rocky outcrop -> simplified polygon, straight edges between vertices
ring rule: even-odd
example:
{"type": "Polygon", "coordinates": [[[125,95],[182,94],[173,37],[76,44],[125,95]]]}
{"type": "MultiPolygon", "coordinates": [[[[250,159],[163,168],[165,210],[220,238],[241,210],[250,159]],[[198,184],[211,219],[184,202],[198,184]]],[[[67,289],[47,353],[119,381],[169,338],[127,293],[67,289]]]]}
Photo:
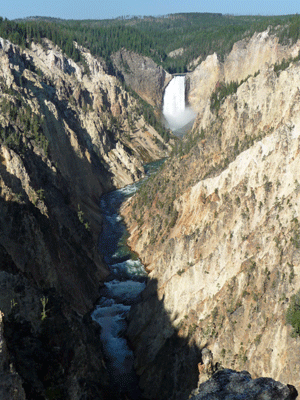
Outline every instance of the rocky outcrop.
{"type": "Polygon", "coordinates": [[[214,374],[212,378],[199,386],[199,394],[189,398],[193,400],[202,400],[200,399],[211,400],[215,399],[222,400],[237,400],[243,398],[249,400],[253,400],[261,398],[268,400],[293,400],[297,397],[297,393],[293,387],[284,385],[269,378],[260,378],[252,380],[251,376],[247,371],[237,372],[229,369],[225,369],[214,374]]]}
{"type": "Polygon", "coordinates": [[[186,375],[178,368],[184,352],[186,361],[191,363],[191,376],[201,361],[201,354],[195,357],[197,351],[206,347],[213,353],[215,361],[227,368],[246,369],[255,377],[266,376],[300,387],[296,361],[299,356],[298,339],[291,336],[292,328],[284,322],[289,300],[300,289],[298,237],[299,222],[298,189],[300,113],[299,104],[299,62],[277,74],[272,67],[263,68],[258,76],[250,78],[238,88],[236,93],[226,98],[217,113],[210,110],[210,104],[206,105],[198,124],[187,138],[178,156],[167,162],[163,171],[153,179],[146,189],[149,211],[144,208],[141,215],[136,211],[141,203],[138,197],[129,201],[123,211],[131,233],[129,243],[140,255],[147,267],[151,281],[148,288],[155,286],[155,294],[148,298],[147,288],[141,304],[131,311],[128,334],[136,353],[136,366],[147,399],[157,397],[164,386],[164,371],[158,360],[166,359],[170,351],[169,342],[177,340],[182,344],[177,359],[170,362],[170,369],[176,372],[167,383],[174,388],[183,383],[181,394],[170,389],[168,398],[177,399],[186,394],[186,375]],[[147,316],[149,310],[159,306],[161,312],[159,320],[147,316]],[[131,209],[136,213],[136,222],[132,216],[131,209]],[[155,386],[157,391],[149,393],[155,386]],[[155,340],[149,340],[155,334],[155,340]]]}
{"type": "Polygon", "coordinates": [[[178,48],[180,49],[177,49],[168,53],[168,57],[175,58],[179,56],[182,56],[184,53],[184,49],[182,48],[178,48]]]}
{"type": "Polygon", "coordinates": [[[141,97],[150,104],[160,109],[163,102],[163,95],[164,89],[172,78],[173,77],[151,59],[147,57],[139,55],[133,52],[123,49],[113,54],[112,59],[115,67],[126,83],[133,90],[141,97]]]}

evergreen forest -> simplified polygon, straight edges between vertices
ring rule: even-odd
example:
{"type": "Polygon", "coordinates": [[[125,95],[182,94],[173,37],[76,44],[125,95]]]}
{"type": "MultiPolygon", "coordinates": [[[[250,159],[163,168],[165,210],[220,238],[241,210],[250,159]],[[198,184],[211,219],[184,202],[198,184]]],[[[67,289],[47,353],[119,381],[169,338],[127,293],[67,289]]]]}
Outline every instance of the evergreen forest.
{"type": "Polygon", "coordinates": [[[256,32],[260,32],[269,28],[270,33],[276,33],[281,43],[295,43],[300,37],[300,15],[276,16],[240,16],[205,13],[183,13],[156,17],[137,16],[139,17],[124,16],[109,20],[63,20],[45,17],[31,17],[26,19],[11,21],[0,17],[0,36],[24,47],[30,46],[31,41],[41,42],[44,37],[49,39],[62,48],[65,53],[75,61],[84,63],[84,59],[74,44],[74,41],[90,50],[93,55],[101,57],[106,61],[109,71],[113,72],[110,55],[122,48],[150,57],[170,73],[184,73],[196,66],[190,63],[196,59],[200,60],[216,51],[221,60],[229,53],[234,43],[241,39],[250,37],[256,32]]]}

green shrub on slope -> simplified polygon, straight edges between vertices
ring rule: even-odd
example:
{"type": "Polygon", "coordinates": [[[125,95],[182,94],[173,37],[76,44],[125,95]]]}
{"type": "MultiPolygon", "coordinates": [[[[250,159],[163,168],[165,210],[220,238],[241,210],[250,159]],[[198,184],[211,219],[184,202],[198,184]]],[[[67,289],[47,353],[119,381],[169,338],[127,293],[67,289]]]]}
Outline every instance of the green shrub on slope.
{"type": "Polygon", "coordinates": [[[286,321],[289,325],[290,323],[294,329],[293,334],[293,336],[297,336],[300,335],[300,290],[296,295],[292,296],[290,305],[287,311],[286,317],[286,321]]]}

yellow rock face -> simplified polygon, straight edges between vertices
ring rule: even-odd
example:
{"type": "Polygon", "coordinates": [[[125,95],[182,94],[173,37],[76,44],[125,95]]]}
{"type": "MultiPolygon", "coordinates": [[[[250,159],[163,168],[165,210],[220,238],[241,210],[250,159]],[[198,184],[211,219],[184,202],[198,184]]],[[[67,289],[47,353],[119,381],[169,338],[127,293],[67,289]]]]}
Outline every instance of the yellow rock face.
{"type": "Polygon", "coordinates": [[[163,316],[159,320],[145,318],[155,296],[146,293],[142,304],[132,311],[129,336],[136,349],[138,370],[147,391],[151,386],[151,379],[159,379],[162,370],[153,360],[157,357],[168,357],[167,342],[176,335],[188,347],[200,349],[207,346],[214,355],[214,360],[225,367],[248,370],[253,376],[268,376],[300,388],[299,371],[299,340],[291,337],[292,328],[284,322],[290,298],[300,289],[300,257],[298,239],[300,211],[299,185],[300,113],[299,101],[300,63],[291,64],[286,70],[276,73],[270,64],[295,50],[280,48],[276,40],[265,34],[253,36],[249,43],[237,43],[222,66],[215,55],[209,57],[194,73],[201,82],[208,81],[206,86],[196,85],[196,77],[191,86],[190,99],[198,106],[199,114],[194,126],[195,133],[204,130],[204,138],[199,138],[192,150],[180,158],[170,160],[154,183],[160,182],[166,193],[157,196],[142,219],[137,222],[130,218],[133,199],[123,210],[131,231],[130,244],[141,256],[150,274],[152,288],[155,287],[156,301],[163,316]],[[230,81],[235,76],[240,80],[260,67],[260,74],[251,77],[223,102],[217,115],[211,111],[207,97],[216,80],[223,79],[230,81]],[[173,206],[176,210],[176,221],[165,226],[161,204],[166,203],[175,192],[173,206]],[[249,69],[246,59],[242,66],[238,51],[249,57],[249,69]],[[149,349],[142,355],[141,350],[148,340],[149,349]],[[160,230],[152,232],[156,222],[160,221],[160,230]],[[276,47],[277,59],[273,58],[272,46],[276,47]],[[150,339],[154,332],[158,333],[152,345],[150,339]],[[165,181],[174,189],[168,191],[165,181]],[[211,80],[208,70],[214,71],[211,80]]]}

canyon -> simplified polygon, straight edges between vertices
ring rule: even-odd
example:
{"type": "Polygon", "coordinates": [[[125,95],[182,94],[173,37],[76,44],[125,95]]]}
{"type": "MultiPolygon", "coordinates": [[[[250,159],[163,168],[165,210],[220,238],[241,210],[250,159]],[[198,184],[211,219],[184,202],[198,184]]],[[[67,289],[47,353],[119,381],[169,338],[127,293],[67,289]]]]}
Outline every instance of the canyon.
{"type": "Polygon", "coordinates": [[[164,157],[169,153],[170,147],[155,129],[144,120],[141,104],[124,89],[116,77],[108,74],[103,60],[94,58],[87,50],[81,48],[89,72],[84,72],[84,67],[65,56],[60,49],[47,39],[41,44],[32,43],[30,48],[23,49],[6,40],[0,39],[1,128],[0,162],[1,214],[0,218],[1,286],[1,348],[7,348],[1,370],[5,376],[1,398],[6,399],[15,391],[18,398],[63,398],[78,399],[85,395],[89,398],[112,398],[106,369],[99,340],[99,327],[88,317],[82,317],[90,312],[99,296],[99,288],[110,273],[97,248],[98,235],[102,228],[102,218],[99,207],[100,198],[103,193],[136,181],[145,175],[143,164],[164,157]]]}
{"type": "Polygon", "coordinates": [[[150,59],[122,48],[111,56],[115,71],[111,73],[105,61],[77,44],[85,64],[71,60],[48,39],[23,48],[0,38],[0,136],[0,255],[0,334],[1,374],[0,397],[4,399],[125,399],[126,394],[119,395],[113,392],[100,339],[101,329],[91,318],[91,312],[110,273],[103,253],[98,250],[99,235],[105,228],[99,205],[102,194],[138,181],[146,175],[144,165],[151,161],[167,158],[162,168],[146,180],[139,192],[122,206],[122,214],[129,232],[128,244],[145,265],[149,278],[140,302],[133,305],[129,314],[126,334],[135,356],[135,366],[143,399],[174,399],[202,398],[201,393],[225,379],[243,383],[241,390],[261,384],[262,392],[277,387],[282,399],[295,399],[299,388],[299,339],[284,319],[292,298],[300,289],[299,270],[299,228],[300,64],[296,58],[300,49],[300,42],[290,46],[279,44],[278,38],[266,31],[236,43],[222,63],[216,54],[210,55],[186,76],[186,99],[197,115],[191,131],[180,141],[168,133],[164,136],[146,120],[145,103],[139,100],[139,96],[151,106],[155,116],[160,119],[164,90],[173,77],[150,59]],[[238,81],[236,91],[222,98],[217,109],[212,107],[212,95],[217,88],[238,81]],[[289,58],[294,59],[286,68],[276,69],[275,65],[289,58]],[[261,376],[270,377],[284,384],[254,379],[261,376]],[[235,374],[231,369],[250,371],[235,374]]]}

